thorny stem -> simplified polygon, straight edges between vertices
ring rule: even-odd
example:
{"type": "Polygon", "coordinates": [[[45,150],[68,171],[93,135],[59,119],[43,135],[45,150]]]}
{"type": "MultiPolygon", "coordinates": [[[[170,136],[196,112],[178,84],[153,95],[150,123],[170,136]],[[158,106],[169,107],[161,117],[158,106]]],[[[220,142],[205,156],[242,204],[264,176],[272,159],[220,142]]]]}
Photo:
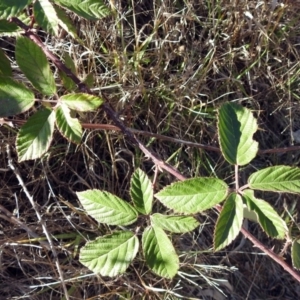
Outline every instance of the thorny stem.
{"type": "MultiPolygon", "coordinates": [[[[101,107],[112,120],[115,124],[132,143],[138,146],[147,157],[151,158],[156,167],[163,169],[173,175],[178,179],[182,181],[186,179],[177,169],[164,162],[144,146],[134,135],[132,131],[127,128],[110,105],[106,96],[102,95],[106,102],[101,105],[101,107]]],[[[67,76],[73,80],[80,90],[82,92],[90,94],[93,94],[86,84],[80,81],[78,77],[65,65],[45,46],[37,35],[25,24],[15,17],[10,19],[10,21],[16,24],[25,31],[24,35],[28,37],[40,47],[48,58],[53,62],[58,69],[64,72],[67,76]]],[[[265,253],[279,264],[299,282],[300,282],[300,275],[295,271],[275,253],[267,248],[243,227],[241,231],[245,237],[249,239],[255,246],[265,253]]],[[[290,148],[272,149],[260,151],[259,154],[272,153],[285,152],[295,148],[295,149],[299,150],[299,146],[288,147],[290,148]]],[[[217,204],[216,208],[221,211],[221,206],[217,204]]]]}
{"type": "MultiPolygon", "coordinates": [[[[291,274],[299,283],[300,281],[300,277],[299,273],[294,270],[284,261],[282,257],[275,253],[271,250],[266,247],[257,239],[246,229],[245,230],[244,225],[241,229],[241,231],[245,238],[247,238],[252,242],[254,246],[258,248],[265,253],[280,265],[282,266],[284,270],[291,274]]],[[[222,211],[222,206],[216,204],[215,208],[220,212],[222,211]]]]}
{"type": "Polygon", "coordinates": [[[266,247],[258,240],[243,227],[241,229],[242,234],[251,241],[254,245],[265,253],[280,265],[281,265],[283,269],[293,276],[299,283],[300,281],[300,277],[299,273],[292,269],[284,260],[284,259],[274,252],[266,247]]]}
{"type": "MultiPolygon", "coordinates": [[[[180,180],[184,180],[184,176],[181,175],[175,168],[168,164],[163,161],[159,158],[153,153],[144,146],[134,135],[131,131],[127,129],[123,122],[119,118],[117,113],[112,109],[106,96],[102,95],[105,101],[101,106],[101,107],[123,133],[133,144],[137,145],[140,149],[147,157],[151,158],[154,163],[159,169],[163,169],[171,174],[180,180]]],[[[20,27],[25,30],[25,35],[38,45],[42,49],[45,54],[55,65],[58,69],[64,72],[67,76],[73,80],[80,90],[82,92],[93,95],[92,91],[88,87],[85,83],[82,83],[78,77],[64,64],[45,46],[37,35],[26,25],[17,18],[13,17],[10,21],[16,23],[20,27]]]]}
{"type": "MultiPolygon", "coordinates": [[[[127,127],[127,130],[135,134],[152,137],[162,140],[168,141],[188,146],[205,150],[209,151],[218,152],[220,153],[222,151],[218,147],[192,142],[167,136],[143,130],[139,130],[132,128],[127,127]]],[[[105,124],[81,123],[81,126],[86,129],[110,130],[117,131],[121,131],[120,127],[110,124],[105,124]]],[[[300,146],[289,146],[291,147],[277,148],[273,149],[259,150],[257,154],[262,155],[270,153],[281,153],[295,151],[300,151],[300,146]]],[[[1,120],[0,118],[0,125],[5,124],[11,125],[10,123],[21,125],[26,124],[24,120],[15,119],[11,120],[11,119],[4,118],[1,120]]],[[[58,102],[53,100],[46,101],[51,102],[58,102]]],[[[244,189],[244,186],[239,189],[244,189]]],[[[45,101],[47,100],[42,100],[45,101]]]]}

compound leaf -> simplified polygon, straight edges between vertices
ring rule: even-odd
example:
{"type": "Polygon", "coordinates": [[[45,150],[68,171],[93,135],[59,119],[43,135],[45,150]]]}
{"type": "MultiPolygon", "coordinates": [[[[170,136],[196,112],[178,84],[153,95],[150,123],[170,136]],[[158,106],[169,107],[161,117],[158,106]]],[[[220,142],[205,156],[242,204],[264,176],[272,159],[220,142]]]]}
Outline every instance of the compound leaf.
{"type": "Polygon", "coordinates": [[[42,93],[46,95],[53,95],[56,91],[56,87],[53,75],[46,57],[41,48],[28,38],[21,36],[17,38],[16,49],[16,59],[19,66],[22,71],[32,84],[37,89],[42,93]]]}
{"type": "Polygon", "coordinates": [[[124,273],[137,254],[139,247],[139,241],[137,237],[132,233],[128,231],[122,232],[116,232],[110,235],[98,238],[95,240],[87,243],[80,251],[80,262],[88,268],[95,273],[98,273],[103,276],[108,276],[112,277],[124,273]]]}
{"type": "Polygon", "coordinates": [[[258,127],[256,119],[252,115],[251,111],[235,103],[226,103],[219,109],[218,120],[219,141],[222,153],[226,160],[231,164],[244,165],[249,163],[256,155],[258,151],[258,143],[252,138],[258,127]]]}
{"type": "Polygon", "coordinates": [[[28,89],[21,83],[15,81],[9,77],[4,77],[0,76],[0,117],[4,117],[11,116],[24,112],[33,106],[35,101],[35,97],[32,91],[28,89]]]}
{"type": "Polygon", "coordinates": [[[54,130],[55,118],[55,112],[49,109],[41,109],[31,116],[27,121],[20,129],[18,134],[16,143],[17,147],[19,162],[26,160],[40,158],[48,149],[52,140],[54,130]]]}
{"type": "Polygon", "coordinates": [[[243,190],[243,198],[249,210],[254,211],[257,215],[259,224],[266,233],[271,237],[282,239],[284,238],[286,234],[288,229],[286,224],[273,208],[273,207],[264,200],[255,198],[253,190],[243,190]]]}
{"type": "Polygon", "coordinates": [[[151,218],[151,224],[160,227],[165,230],[175,233],[185,233],[193,230],[201,224],[193,217],[189,216],[182,216],[164,215],[157,213],[152,215],[151,214],[150,220],[151,218]]]}
{"type": "Polygon", "coordinates": [[[170,240],[164,231],[160,227],[156,226],[147,227],[143,233],[142,240],[143,250],[145,257],[147,263],[153,272],[162,277],[169,278],[173,278],[176,274],[179,268],[179,259],[172,244],[170,240]]]}
{"type": "Polygon", "coordinates": [[[63,103],[73,110],[83,112],[90,111],[94,110],[100,106],[103,102],[102,98],[93,95],[82,93],[76,93],[72,94],[68,94],[61,97],[60,100],[63,103]]]}
{"type": "Polygon", "coordinates": [[[296,193],[300,193],[300,168],[295,167],[283,166],[272,166],[274,167],[269,167],[258,171],[254,173],[249,177],[248,182],[249,186],[254,189],[265,191],[281,192],[296,193]]]}
{"type": "Polygon", "coordinates": [[[127,225],[131,224],[137,220],[137,211],[128,203],[114,195],[108,192],[94,189],[76,193],[80,201],[87,213],[101,223],[105,223],[109,225],[127,225]]]}
{"type": "Polygon", "coordinates": [[[241,196],[235,193],[231,193],[227,199],[218,218],[217,223],[215,228],[214,239],[214,247],[215,251],[221,250],[232,242],[236,238],[239,233],[242,226],[243,220],[243,202],[241,196]]]}
{"type": "Polygon", "coordinates": [[[137,210],[138,211],[143,214],[147,215],[148,214],[152,211],[153,193],[152,183],[151,182],[147,176],[141,169],[137,169],[132,176],[131,181],[131,186],[130,191],[131,197],[137,210]]]}
{"type": "Polygon", "coordinates": [[[56,109],[56,124],[58,128],[62,135],[70,141],[74,143],[79,144],[81,141],[82,131],[82,127],[80,123],[77,118],[72,118],[70,114],[70,110],[66,105],[62,104],[56,109]]]}
{"type": "Polygon", "coordinates": [[[181,213],[190,214],[199,212],[211,208],[224,200],[228,192],[228,188],[225,182],[216,178],[208,178],[203,177],[199,178],[195,178],[186,180],[182,182],[177,182],[170,185],[166,187],[154,196],[161,201],[167,207],[172,209],[177,212],[181,213]]]}

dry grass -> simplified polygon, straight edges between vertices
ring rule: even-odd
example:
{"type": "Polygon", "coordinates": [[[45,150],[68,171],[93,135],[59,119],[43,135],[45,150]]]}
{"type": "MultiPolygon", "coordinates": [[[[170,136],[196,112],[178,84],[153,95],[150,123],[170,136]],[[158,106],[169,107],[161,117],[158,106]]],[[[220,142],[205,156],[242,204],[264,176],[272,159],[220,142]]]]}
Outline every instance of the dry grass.
{"type": "MultiPolygon", "coordinates": [[[[230,0],[126,1],[109,1],[113,12],[111,16],[94,24],[72,16],[85,46],[80,45],[67,36],[61,39],[47,37],[47,45],[58,55],[68,52],[76,63],[78,74],[83,78],[92,72],[95,80],[94,91],[105,93],[128,127],[204,144],[217,146],[215,113],[218,107],[225,101],[236,101],[252,109],[259,121],[260,131],[256,134],[261,150],[292,145],[292,131],[300,128],[299,83],[300,26],[300,4],[294,0],[285,3],[230,0]]],[[[109,232],[110,228],[100,225],[84,214],[74,193],[90,188],[104,189],[128,200],[129,177],[136,167],[140,167],[153,177],[153,164],[127,142],[125,137],[114,131],[86,130],[80,147],[69,144],[57,134],[48,153],[42,159],[18,164],[14,161],[20,172],[26,187],[38,205],[48,231],[52,236],[70,299],[224,299],[225,295],[230,299],[298,299],[300,290],[295,281],[267,257],[263,255],[240,237],[225,251],[215,253],[211,250],[213,228],[217,215],[213,212],[198,217],[203,226],[192,233],[173,238],[180,257],[182,272],[171,281],[159,279],[148,270],[141,255],[124,275],[111,279],[93,275],[78,262],[78,249],[88,240],[109,232]]],[[[1,299],[65,299],[52,252],[45,251],[37,240],[33,240],[5,214],[0,214],[1,264],[0,281],[1,299]]],[[[233,171],[217,153],[202,150],[141,135],[140,139],[163,159],[179,169],[186,176],[217,176],[231,182],[233,171]]],[[[39,236],[44,236],[36,215],[14,174],[9,168],[5,145],[10,144],[11,153],[15,156],[14,141],[17,129],[1,127],[0,172],[0,187],[1,205],[39,236]]],[[[299,223],[297,197],[263,195],[288,220],[291,227],[299,223]]],[[[257,168],[278,164],[299,165],[299,153],[290,154],[261,156],[243,171],[245,176],[257,168]]],[[[249,230],[267,245],[279,252],[284,244],[268,240],[255,225],[249,223],[249,230]]],[[[111,123],[101,111],[81,116],[82,121],[94,123],[111,123]]],[[[156,185],[157,189],[175,180],[169,174],[160,174],[156,185]]],[[[10,45],[4,44],[7,52],[12,49],[10,45]]],[[[27,119],[28,114],[14,118],[27,119]]]]}

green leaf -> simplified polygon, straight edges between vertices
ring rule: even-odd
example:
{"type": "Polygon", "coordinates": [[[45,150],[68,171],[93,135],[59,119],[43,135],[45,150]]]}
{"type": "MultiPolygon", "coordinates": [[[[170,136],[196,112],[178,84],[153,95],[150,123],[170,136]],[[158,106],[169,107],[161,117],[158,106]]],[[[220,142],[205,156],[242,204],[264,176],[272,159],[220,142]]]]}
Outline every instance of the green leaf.
{"type": "Polygon", "coordinates": [[[14,23],[12,23],[6,20],[0,20],[0,37],[3,36],[17,36],[21,34],[22,30],[14,23]]]}
{"type": "Polygon", "coordinates": [[[128,203],[114,195],[108,192],[107,192],[94,189],[76,193],[82,205],[88,214],[95,218],[98,222],[103,223],[110,225],[127,225],[131,224],[137,220],[137,211],[128,203]]]}
{"type": "Polygon", "coordinates": [[[252,210],[251,210],[246,206],[244,206],[244,209],[243,214],[244,218],[257,223],[259,222],[258,217],[258,215],[252,210]]]}
{"type": "Polygon", "coordinates": [[[201,224],[193,217],[189,216],[182,216],[164,215],[157,213],[150,216],[151,222],[152,225],[160,227],[165,230],[175,233],[185,233],[193,230],[201,224]]]}
{"type": "Polygon", "coordinates": [[[19,66],[22,71],[32,84],[36,88],[42,93],[46,95],[53,95],[56,91],[56,87],[53,75],[46,57],[42,50],[34,42],[29,39],[25,37],[18,37],[16,45],[16,59],[19,66]]]}
{"type": "Polygon", "coordinates": [[[137,169],[132,176],[131,181],[131,186],[130,191],[131,197],[138,212],[139,212],[146,215],[150,213],[152,211],[153,193],[152,183],[151,182],[147,176],[141,169],[137,169]]]}
{"type": "Polygon", "coordinates": [[[188,214],[200,212],[211,208],[225,199],[228,192],[228,188],[225,182],[221,180],[214,178],[207,178],[204,177],[200,178],[195,178],[186,180],[182,182],[177,182],[170,185],[166,187],[154,196],[161,201],[167,207],[172,209],[177,212],[182,213],[188,214]]]}
{"type": "Polygon", "coordinates": [[[0,77],[0,117],[4,117],[11,116],[25,112],[33,106],[35,101],[35,97],[33,93],[22,84],[13,80],[12,78],[8,77],[0,77]]]}
{"type": "Polygon", "coordinates": [[[292,263],[294,268],[299,270],[300,268],[300,239],[295,239],[292,244],[291,255],[292,253],[292,263]]]}
{"type": "Polygon", "coordinates": [[[63,103],[73,110],[83,112],[90,111],[94,110],[100,106],[103,102],[102,98],[93,95],[82,93],[78,93],[74,94],[68,94],[61,97],[60,100],[63,103]]]}
{"type": "Polygon", "coordinates": [[[173,278],[176,274],[179,268],[179,259],[172,244],[170,240],[164,231],[160,227],[156,226],[147,227],[143,233],[142,240],[143,250],[145,257],[147,263],[153,272],[162,277],[169,278],[173,278]]]}
{"type": "Polygon", "coordinates": [[[102,0],[71,0],[73,1],[67,0],[55,0],[56,4],[60,5],[66,8],[67,9],[72,11],[79,16],[94,21],[101,19],[109,15],[110,13],[108,7],[104,4],[102,0]]]}
{"type": "MultiPolygon", "coordinates": [[[[2,49],[0,47],[0,76],[6,76],[11,77],[12,75],[12,70],[9,59],[7,57],[2,49]]],[[[1,81],[0,83],[1,85],[1,81]]]]}
{"type": "Polygon", "coordinates": [[[54,7],[58,18],[59,25],[73,38],[83,45],[83,42],[79,38],[76,31],[76,27],[73,24],[73,23],[67,15],[64,10],[60,8],[57,6],[54,7]]]}
{"type": "Polygon", "coordinates": [[[33,9],[34,7],[34,15],[35,19],[39,26],[40,26],[47,32],[53,35],[58,35],[59,24],[59,20],[57,16],[56,12],[52,4],[47,0],[39,0],[34,3],[33,9]]]}
{"type": "Polygon", "coordinates": [[[226,103],[219,109],[218,120],[219,139],[222,153],[226,160],[231,164],[244,165],[248,164],[256,155],[258,151],[258,143],[252,138],[258,127],[256,119],[252,115],[251,111],[235,103],[226,103]]]}
{"type": "MultiPolygon", "coordinates": [[[[71,91],[75,91],[77,88],[77,86],[71,78],[67,76],[64,72],[60,71],[59,70],[59,74],[63,82],[64,87],[68,90],[71,91]]],[[[77,75],[76,68],[76,67],[73,60],[69,55],[67,52],[65,52],[63,57],[65,65],[71,70],[73,74],[77,75]]]]}
{"type": "Polygon", "coordinates": [[[118,232],[96,239],[95,241],[89,242],[80,250],[80,256],[79,261],[85,266],[95,273],[98,273],[103,276],[108,276],[112,277],[124,273],[137,254],[139,247],[139,242],[138,238],[128,231],[118,232]]]}
{"type": "Polygon", "coordinates": [[[49,109],[41,109],[31,116],[27,121],[21,128],[18,134],[16,144],[17,142],[17,149],[19,160],[19,162],[27,160],[32,159],[40,158],[48,149],[50,145],[52,138],[54,129],[55,119],[55,112],[49,109]]]}
{"type": "MultiPolygon", "coordinates": [[[[3,19],[4,20],[0,20],[0,37],[5,36],[6,38],[9,37],[14,37],[19,36],[24,33],[24,30],[15,24],[3,19]]],[[[25,25],[29,26],[31,22],[31,20],[28,15],[23,12],[18,15],[18,19],[24,23],[25,25]]]]}
{"type": "Polygon", "coordinates": [[[275,166],[273,167],[269,167],[258,171],[254,173],[249,177],[248,182],[249,186],[254,189],[265,191],[281,192],[296,193],[300,193],[300,168],[295,167],[283,166],[275,166]]]}
{"type": "Polygon", "coordinates": [[[18,16],[19,13],[27,6],[33,1],[31,0],[1,0],[0,3],[0,19],[7,19],[9,18],[18,16]]]}
{"type": "Polygon", "coordinates": [[[79,144],[81,141],[82,132],[82,128],[80,123],[77,118],[72,118],[70,114],[70,110],[66,105],[62,104],[56,110],[56,124],[58,128],[62,135],[70,141],[74,143],[79,144]]]}
{"type": "Polygon", "coordinates": [[[214,247],[215,251],[221,250],[232,242],[236,238],[239,233],[242,226],[243,220],[243,202],[241,196],[235,193],[231,193],[225,202],[216,224],[214,236],[214,247]]]}
{"type": "Polygon", "coordinates": [[[277,213],[272,207],[272,206],[265,201],[264,200],[255,198],[253,190],[243,190],[243,198],[248,208],[256,213],[258,218],[258,221],[263,230],[271,237],[282,239],[285,237],[287,231],[288,231],[286,223],[280,217],[277,213]]]}
{"type": "Polygon", "coordinates": [[[89,88],[93,88],[94,84],[94,78],[93,73],[90,73],[84,78],[83,83],[85,83],[89,88]]]}

